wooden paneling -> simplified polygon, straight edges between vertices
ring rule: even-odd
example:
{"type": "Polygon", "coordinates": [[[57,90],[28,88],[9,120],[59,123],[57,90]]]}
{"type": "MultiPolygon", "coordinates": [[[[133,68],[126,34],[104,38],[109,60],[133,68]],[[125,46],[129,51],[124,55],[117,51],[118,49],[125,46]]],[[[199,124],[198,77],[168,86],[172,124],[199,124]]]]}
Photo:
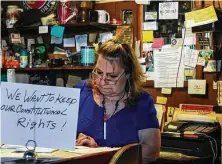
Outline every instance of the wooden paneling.
{"type": "Polygon", "coordinates": [[[178,107],[180,106],[178,105],[184,103],[195,104],[212,105],[216,105],[217,101],[216,102],[217,94],[217,90],[214,90],[213,87],[213,82],[215,75],[216,74],[208,73],[204,75],[204,80],[205,78],[207,82],[207,86],[206,95],[189,95],[188,93],[188,89],[187,87],[181,88],[172,88],[172,94],[170,95],[165,95],[161,94],[161,89],[159,89],[152,87],[143,87],[153,96],[155,103],[156,101],[156,97],[158,96],[162,96],[167,97],[167,106],[178,107]]]}
{"type": "MultiPolygon", "coordinates": [[[[214,4],[215,7],[218,8],[222,7],[222,1],[220,0],[213,0],[209,1],[204,1],[204,6],[206,7],[214,4]]],[[[201,8],[202,4],[201,6],[201,1],[196,1],[194,2],[195,4],[195,8],[201,8]]]]}
{"type": "Polygon", "coordinates": [[[133,1],[126,1],[122,2],[118,2],[102,3],[98,3],[95,5],[95,9],[98,10],[105,10],[110,14],[111,20],[114,18],[122,21],[122,11],[125,10],[132,10],[133,14],[133,24],[132,22],[134,39],[135,42],[135,37],[139,40],[141,40],[141,36],[142,22],[142,5],[139,5],[137,4],[133,1]]]}

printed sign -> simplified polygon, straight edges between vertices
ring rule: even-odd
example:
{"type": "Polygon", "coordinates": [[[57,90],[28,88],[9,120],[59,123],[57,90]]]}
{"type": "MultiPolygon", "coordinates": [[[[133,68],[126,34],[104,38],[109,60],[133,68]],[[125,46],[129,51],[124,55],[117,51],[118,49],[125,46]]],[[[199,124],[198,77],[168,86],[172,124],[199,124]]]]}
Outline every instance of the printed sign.
{"type": "Polygon", "coordinates": [[[178,19],[178,2],[166,2],[164,3],[159,3],[159,19],[178,19]]]}
{"type": "Polygon", "coordinates": [[[77,124],[79,105],[80,89],[56,87],[37,85],[2,82],[1,85],[1,141],[2,144],[23,145],[26,145],[27,141],[31,140],[35,141],[38,147],[56,148],[61,149],[74,150],[75,146],[76,133],[77,129],[77,124]]]}

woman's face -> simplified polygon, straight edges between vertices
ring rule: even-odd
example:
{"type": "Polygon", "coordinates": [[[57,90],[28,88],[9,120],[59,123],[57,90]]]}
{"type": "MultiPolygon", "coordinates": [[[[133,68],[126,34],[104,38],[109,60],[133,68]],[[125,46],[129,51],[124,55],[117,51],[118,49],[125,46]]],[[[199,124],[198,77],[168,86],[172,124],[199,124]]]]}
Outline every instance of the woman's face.
{"type": "Polygon", "coordinates": [[[115,96],[122,92],[125,88],[127,78],[123,68],[121,68],[120,63],[118,60],[113,60],[111,61],[107,60],[100,55],[99,56],[96,65],[96,66],[93,72],[94,79],[97,87],[102,94],[106,96],[115,96]]]}

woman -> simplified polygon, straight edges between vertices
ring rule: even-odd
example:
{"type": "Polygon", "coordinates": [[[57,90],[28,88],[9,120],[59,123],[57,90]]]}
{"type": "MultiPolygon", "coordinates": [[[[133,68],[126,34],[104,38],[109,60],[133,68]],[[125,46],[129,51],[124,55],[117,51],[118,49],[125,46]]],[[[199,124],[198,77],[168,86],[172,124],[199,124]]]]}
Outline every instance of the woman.
{"type": "Polygon", "coordinates": [[[78,132],[79,134],[75,145],[83,145],[91,147],[103,146],[114,147],[118,147],[132,143],[142,143],[142,150],[143,162],[152,161],[156,159],[159,155],[160,147],[160,134],[158,121],[156,117],[156,111],[154,106],[154,102],[150,94],[142,89],[142,80],[145,79],[137,59],[130,46],[120,43],[116,40],[111,40],[102,44],[97,53],[97,60],[95,68],[92,73],[92,80],[87,81],[83,81],[76,87],[81,88],[81,90],[78,127],[78,132]]]}

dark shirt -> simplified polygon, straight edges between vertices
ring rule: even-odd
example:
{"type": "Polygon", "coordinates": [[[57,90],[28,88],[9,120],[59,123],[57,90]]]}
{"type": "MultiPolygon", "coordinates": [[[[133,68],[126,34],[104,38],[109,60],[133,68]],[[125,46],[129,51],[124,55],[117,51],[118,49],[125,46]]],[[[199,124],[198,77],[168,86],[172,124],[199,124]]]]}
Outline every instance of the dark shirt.
{"type": "Polygon", "coordinates": [[[106,140],[104,140],[104,126],[103,128],[104,122],[103,118],[104,112],[104,108],[99,106],[95,101],[93,97],[92,89],[87,86],[87,81],[85,80],[79,83],[75,88],[81,88],[80,97],[79,111],[77,133],[83,133],[90,136],[95,139],[96,143],[100,146],[117,147],[132,143],[138,143],[139,141],[138,135],[138,131],[142,129],[153,128],[159,128],[159,124],[156,115],[156,111],[154,106],[154,102],[152,97],[149,93],[144,91],[141,95],[138,102],[136,106],[132,107],[125,107],[108,119],[106,123],[106,140]]]}

